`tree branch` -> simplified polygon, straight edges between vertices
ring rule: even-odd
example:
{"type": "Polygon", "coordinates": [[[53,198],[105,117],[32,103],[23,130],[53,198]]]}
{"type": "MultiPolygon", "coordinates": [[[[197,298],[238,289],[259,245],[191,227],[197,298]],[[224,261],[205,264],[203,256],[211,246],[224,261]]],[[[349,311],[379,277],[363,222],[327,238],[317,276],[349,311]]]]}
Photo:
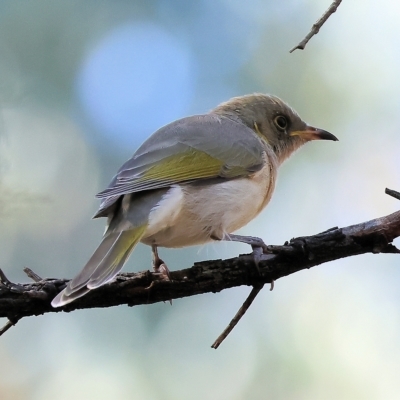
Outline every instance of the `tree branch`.
{"type": "Polygon", "coordinates": [[[305,38],[296,46],[290,50],[290,53],[297,49],[304,50],[304,49],[311,38],[318,33],[320,29],[330,16],[334,13],[335,13],[340,4],[342,0],[334,0],[333,2],[327,10],[317,22],[313,25],[311,30],[305,38]]]}
{"type": "MultiPolygon", "coordinates": [[[[400,236],[400,210],[392,214],[363,223],[342,228],[333,228],[313,236],[295,238],[281,246],[267,246],[271,254],[264,254],[259,264],[259,271],[255,268],[253,255],[248,254],[225,260],[204,261],[195,264],[191,268],[171,272],[171,281],[162,280],[159,275],[149,271],[119,274],[114,282],[92,291],[83,297],[61,308],[52,308],[50,303],[56,294],[64,288],[68,280],[62,279],[46,279],[26,284],[15,284],[9,281],[0,269],[0,317],[8,317],[9,323],[0,331],[0,335],[22,318],[52,312],[69,312],[80,309],[117,306],[124,304],[130,306],[148,304],[207,293],[214,293],[237,286],[246,285],[255,288],[231,323],[236,324],[258,292],[261,286],[302,270],[333,260],[366,253],[400,253],[391,241],[400,236]]],[[[28,269],[27,274],[36,281],[41,278],[28,269]]],[[[389,190],[391,195],[400,197],[400,193],[389,190]]]]}

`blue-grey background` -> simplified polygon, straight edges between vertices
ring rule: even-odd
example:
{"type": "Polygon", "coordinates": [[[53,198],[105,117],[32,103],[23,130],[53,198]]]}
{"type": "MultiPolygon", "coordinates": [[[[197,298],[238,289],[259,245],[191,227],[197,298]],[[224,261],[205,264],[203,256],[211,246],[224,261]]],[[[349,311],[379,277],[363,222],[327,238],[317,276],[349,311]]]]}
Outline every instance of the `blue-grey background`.
{"type": "MultiPolygon", "coordinates": [[[[280,244],[294,236],[313,234],[338,225],[345,226],[397,211],[399,202],[383,194],[386,186],[400,191],[400,77],[400,6],[398,2],[345,1],[304,51],[287,52],[302,39],[330,3],[313,0],[270,1],[266,0],[129,1],[1,0],[0,13],[0,266],[12,281],[28,281],[22,270],[26,265],[43,277],[71,277],[79,271],[101,239],[105,220],[90,220],[98,205],[93,195],[106,186],[118,168],[153,130],[179,117],[207,111],[228,98],[257,91],[276,94],[291,104],[307,122],[338,135],[340,142],[313,142],[301,150],[282,167],[275,195],[269,207],[240,233],[260,236],[269,244],[280,244]]],[[[216,352],[210,347],[251,290],[246,287],[174,301],[170,304],[83,311],[24,319],[0,338],[0,396],[2,400],[95,399],[396,399],[400,397],[400,332],[399,257],[392,255],[364,255],[327,264],[278,280],[274,292],[263,291],[238,326],[216,352]]],[[[229,242],[198,247],[160,251],[171,269],[182,269],[199,260],[229,257],[249,251],[249,247],[229,242]]],[[[125,269],[135,271],[150,268],[150,249],[139,244],[125,269]]]]}

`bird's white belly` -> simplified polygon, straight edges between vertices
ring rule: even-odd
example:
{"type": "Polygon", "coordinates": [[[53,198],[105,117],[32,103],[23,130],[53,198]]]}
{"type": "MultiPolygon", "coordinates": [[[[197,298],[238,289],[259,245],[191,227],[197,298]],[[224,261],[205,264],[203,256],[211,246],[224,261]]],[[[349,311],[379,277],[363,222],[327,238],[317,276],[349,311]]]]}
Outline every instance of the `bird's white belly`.
{"type": "Polygon", "coordinates": [[[164,247],[180,247],[204,243],[210,241],[213,237],[222,238],[225,233],[231,233],[245,225],[259,213],[269,201],[274,187],[275,175],[271,176],[271,171],[268,166],[251,178],[242,178],[204,185],[175,185],[165,194],[160,202],[150,213],[148,227],[142,241],[147,244],[154,244],[164,247]]]}

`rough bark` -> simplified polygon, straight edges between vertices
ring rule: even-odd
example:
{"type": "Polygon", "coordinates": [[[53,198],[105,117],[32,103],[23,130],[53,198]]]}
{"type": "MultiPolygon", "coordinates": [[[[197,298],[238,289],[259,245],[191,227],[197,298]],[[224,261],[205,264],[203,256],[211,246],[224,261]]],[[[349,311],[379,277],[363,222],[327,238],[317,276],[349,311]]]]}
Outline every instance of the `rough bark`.
{"type": "Polygon", "coordinates": [[[0,279],[0,317],[7,317],[11,325],[24,317],[53,312],[70,312],[78,309],[124,305],[132,306],[176,299],[211,292],[215,293],[229,288],[243,285],[254,286],[272,282],[301,270],[334,260],[366,253],[400,253],[392,243],[395,238],[400,236],[400,211],[387,216],[344,228],[334,228],[313,236],[295,238],[281,246],[268,246],[271,253],[264,255],[259,265],[259,271],[255,267],[252,255],[241,255],[232,259],[197,262],[190,268],[171,272],[171,281],[161,280],[157,274],[147,271],[136,273],[125,273],[118,275],[115,281],[89,293],[85,296],[64,307],[55,309],[49,305],[53,297],[66,286],[67,279],[42,279],[28,271],[28,276],[40,281],[26,284],[12,284],[1,272],[0,279]]]}

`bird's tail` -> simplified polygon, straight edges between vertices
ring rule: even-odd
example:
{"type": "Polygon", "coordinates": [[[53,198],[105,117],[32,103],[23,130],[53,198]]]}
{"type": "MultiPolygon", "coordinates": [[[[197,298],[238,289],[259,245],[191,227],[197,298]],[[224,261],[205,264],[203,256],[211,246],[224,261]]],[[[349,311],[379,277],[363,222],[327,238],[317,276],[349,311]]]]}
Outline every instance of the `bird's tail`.
{"type": "Polygon", "coordinates": [[[134,229],[120,232],[113,232],[106,235],[99,246],[80,273],[68,283],[67,287],[55,297],[51,303],[53,307],[60,307],[69,303],[82,296],[92,289],[97,288],[112,280],[121,269],[136,245],[142,237],[148,225],[143,225],[134,229]]]}

